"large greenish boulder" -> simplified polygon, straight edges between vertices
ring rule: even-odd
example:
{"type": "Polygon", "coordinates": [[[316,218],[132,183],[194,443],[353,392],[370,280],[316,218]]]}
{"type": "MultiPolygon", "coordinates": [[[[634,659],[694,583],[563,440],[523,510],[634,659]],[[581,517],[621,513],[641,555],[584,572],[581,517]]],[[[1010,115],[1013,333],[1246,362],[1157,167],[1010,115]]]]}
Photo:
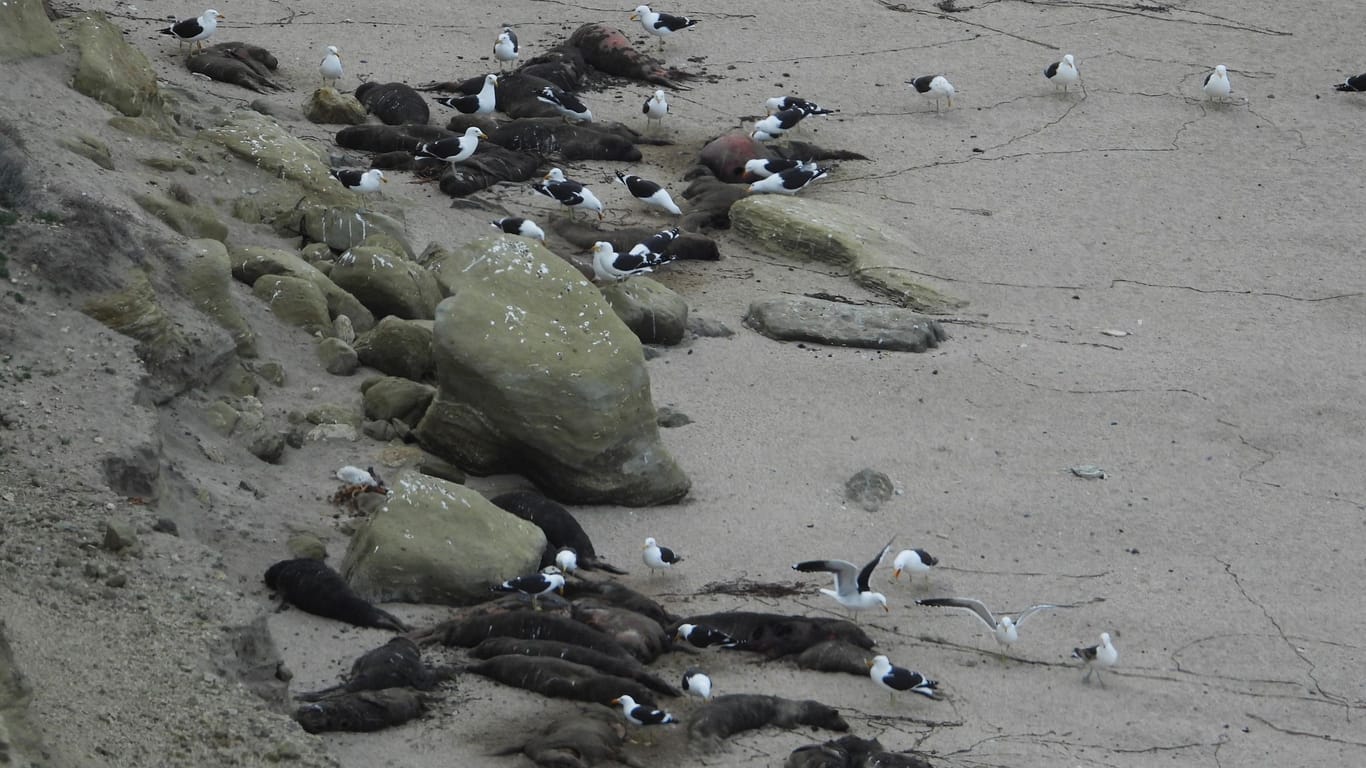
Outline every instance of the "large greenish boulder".
{"type": "Polygon", "coordinates": [[[390,216],[370,210],[359,210],[354,206],[329,205],[314,201],[295,205],[291,204],[290,215],[281,228],[289,232],[305,236],[309,241],[325,243],[332,251],[342,253],[354,247],[376,242],[376,235],[382,234],[401,244],[403,253],[409,258],[413,258],[414,251],[406,236],[402,223],[390,216]]]}
{"type": "Polygon", "coordinates": [[[434,368],[432,347],[433,325],[431,321],[421,320],[405,320],[392,315],[383,318],[373,329],[359,337],[354,346],[361,363],[384,373],[417,381],[421,381],[430,377],[434,368]]]}
{"type": "Polygon", "coordinates": [[[149,213],[161,220],[179,234],[193,238],[204,238],[222,241],[227,239],[228,229],[211,209],[202,205],[191,205],[156,194],[144,193],[133,194],[133,199],[149,213]]]}
{"type": "Polygon", "coordinates": [[[232,278],[228,253],[222,242],[210,239],[200,239],[187,242],[187,252],[180,264],[179,283],[198,308],[231,334],[240,357],[256,357],[255,336],[232,298],[230,287],[232,278]]]}
{"type": "Polygon", "coordinates": [[[130,117],[138,117],[161,106],[155,71],[145,55],[125,41],[122,33],[101,11],[78,12],[64,22],[65,29],[80,53],[71,86],[80,93],[105,103],[130,117]]]}
{"type": "Polygon", "coordinates": [[[357,246],[340,255],[328,275],[333,282],[356,297],[378,317],[391,315],[406,319],[432,319],[442,294],[435,277],[425,268],[386,249],[370,246],[357,246]]]}
{"type": "Polygon", "coordinates": [[[347,316],[356,331],[363,332],[375,326],[374,315],[355,297],[340,288],[318,269],[294,254],[282,250],[266,247],[248,246],[230,249],[230,257],[233,276],[240,281],[252,285],[263,275],[285,275],[307,279],[318,287],[325,297],[330,315],[334,318],[343,315],[347,316]]]}
{"type": "Polygon", "coordinates": [[[8,0],[0,4],[0,61],[12,61],[33,56],[53,55],[63,50],[55,27],[47,15],[43,0],[8,0]]]}
{"type": "Polygon", "coordinates": [[[366,121],[367,113],[364,106],[351,94],[344,94],[331,87],[324,87],[314,91],[303,104],[302,112],[312,123],[325,124],[357,125],[366,121]]]}
{"type": "Polygon", "coordinates": [[[681,341],[685,333],[688,314],[688,304],[680,295],[656,281],[647,277],[641,276],[609,284],[601,289],[604,298],[613,310],[642,342],[648,344],[674,345],[681,341]]]}
{"type": "Polygon", "coordinates": [[[388,422],[395,419],[416,427],[435,395],[436,389],[432,386],[393,376],[386,376],[365,382],[362,387],[364,416],[368,419],[388,422]]]}
{"type": "Polygon", "coordinates": [[[495,506],[478,493],[460,485],[410,471],[402,474],[390,486],[387,500],[354,535],[339,571],[360,596],[376,602],[401,601],[432,604],[465,605],[487,601],[490,586],[537,570],[546,541],[542,529],[495,506]]]}
{"type": "Polygon", "coordinates": [[[761,250],[780,258],[826,262],[848,270],[855,283],[891,298],[906,307],[929,313],[945,313],[966,304],[915,281],[908,270],[915,266],[916,249],[907,243],[904,234],[855,209],[832,203],[785,195],[753,195],[734,203],[729,213],[733,230],[761,250]]]}
{"type": "Polygon", "coordinates": [[[280,275],[267,275],[257,280],[252,287],[254,295],[268,304],[271,310],[282,322],[304,328],[311,333],[328,333],[331,328],[331,321],[324,296],[312,282],[302,278],[280,275]]]}
{"type": "Polygon", "coordinates": [[[355,350],[348,343],[336,338],[325,338],[319,344],[317,350],[319,359],[326,371],[334,375],[348,376],[355,372],[360,364],[355,350]]]}
{"type": "Polygon", "coordinates": [[[939,322],[904,308],[853,304],[802,297],[782,297],[752,303],[744,320],[747,325],[764,335],[777,340],[811,341],[824,344],[898,351],[923,352],[938,346],[949,337],[939,322]]]}
{"type": "Polygon", "coordinates": [[[687,494],[690,482],[661,443],[641,343],[608,306],[600,292],[567,263],[535,241],[504,235],[479,239],[435,259],[431,265],[449,296],[437,309],[433,341],[439,392],[416,431],[422,447],[478,475],[517,471],[533,480],[544,492],[565,502],[646,505],[671,502],[687,494]]]}
{"type": "Polygon", "coordinates": [[[311,189],[326,193],[346,194],[329,172],[329,167],[315,144],[310,144],[294,136],[273,118],[253,111],[242,110],[232,113],[221,125],[201,132],[202,137],[224,147],[270,174],[298,182],[311,189]]]}

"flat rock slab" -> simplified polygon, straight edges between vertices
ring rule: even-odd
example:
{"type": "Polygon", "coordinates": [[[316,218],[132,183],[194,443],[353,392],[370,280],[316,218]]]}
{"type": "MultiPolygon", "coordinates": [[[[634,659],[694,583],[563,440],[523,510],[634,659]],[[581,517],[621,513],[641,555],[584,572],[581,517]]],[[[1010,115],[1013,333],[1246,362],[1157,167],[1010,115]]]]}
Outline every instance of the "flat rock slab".
{"type": "Polygon", "coordinates": [[[892,232],[890,227],[852,208],[831,203],[796,197],[776,195],[751,195],[731,205],[729,215],[734,230],[761,250],[783,258],[822,261],[848,269],[853,282],[888,297],[905,307],[934,314],[943,314],[965,305],[965,301],[950,297],[915,281],[906,269],[915,249],[906,243],[903,234],[892,232]]]}
{"type": "Polygon", "coordinates": [[[800,297],[791,297],[752,303],[744,320],[745,324],[763,335],[776,340],[810,341],[824,344],[898,351],[921,352],[937,347],[949,337],[939,323],[910,310],[897,307],[857,305],[800,297]]]}

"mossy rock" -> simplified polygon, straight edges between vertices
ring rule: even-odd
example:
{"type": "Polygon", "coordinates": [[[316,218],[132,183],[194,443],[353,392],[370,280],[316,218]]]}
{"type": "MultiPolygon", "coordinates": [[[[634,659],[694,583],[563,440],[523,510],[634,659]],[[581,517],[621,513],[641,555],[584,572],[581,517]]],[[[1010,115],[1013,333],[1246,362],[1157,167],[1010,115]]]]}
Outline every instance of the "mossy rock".
{"type": "Polygon", "coordinates": [[[128,43],[120,30],[101,11],[81,12],[63,22],[64,30],[80,52],[71,87],[79,92],[109,105],[128,117],[138,117],[161,106],[155,71],[145,55],[128,43]]]}

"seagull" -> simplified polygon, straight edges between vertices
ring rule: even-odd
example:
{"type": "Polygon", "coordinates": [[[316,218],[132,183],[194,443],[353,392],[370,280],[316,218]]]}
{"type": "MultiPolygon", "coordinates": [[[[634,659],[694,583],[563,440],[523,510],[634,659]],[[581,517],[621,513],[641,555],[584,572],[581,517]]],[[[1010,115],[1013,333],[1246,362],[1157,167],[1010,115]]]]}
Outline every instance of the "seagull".
{"type": "Polygon", "coordinates": [[[202,51],[204,41],[215,33],[218,20],[227,18],[214,9],[208,9],[199,17],[180,20],[174,24],[161,30],[161,34],[176,37],[183,47],[183,42],[192,42],[196,44],[196,50],[202,51]]]}
{"type": "Polygon", "coordinates": [[[338,480],[351,485],[363,485],[369,487],[382,487],[383,483],[374,472],[373,467],[363,469],[350,465],[337,469],[336,476],[338,480]]]}
{"type": "Polygon", "coordinates": [[[481,129],[475,126],[469,126],[463,135],[454,137],[448,137],[434,142],[419,144],[417,151],[417,155],[443,160],[453,165],[467,160],[474,154],[480,139],[488,138],[481,129]]]}
{"type": "Polygon", "coordinates": [[[811,183],[828,175],[828,169],[806,164],[775,174],[751,183],[748,188],[749,193],[768,193],[795,194],[811,183]]]}
{"type": "Polygon", "coordinates": [[[379,192],[382,184],[387,182],[382,170],[374,169],[363,171],[348,169],[334,169],[328,172],[346,188],[354,192],[365,194],[379,192]]]}
{"type": "Polygon", "coordinates": [[[589,189],[579,182],[567,178],[559,168],[552,168],[541,181],[531,184],[535,191],[557,201],[568,208],[572,219],[574,209],[581,208],[595,212],[600,220],[604,217],[602,203],[589,189]]]}
{"type": "Polygon", "coordinates": [[[555,592],[563,592],[565,580],[558,568],[551,566],[536,574],[521,576],[503,582],[499,585],[491,587],[491,591],[508,592],[516,592],[530,596],[534,608],[538,608],[537,598],[555,592]]]}
{"type": "Polygon", "coordinates": [[[905,82],[910,85],[920,94],[935,100],[937,113],[940,109],[940,98],[946,99],[948,108],[952,108],[952,99],[956,91],[950,82],[942,75],[924,75],[905,82]]]}
{"type": "Polygon", "coordinates": [[[445,97],[436,99],[437,103],[456,110],[464,114],[490,114],[496,110],[496,88],[498,80],[497,75],[487,74],[480,91],[476,94],[469,94],[452,97],[445,97]]]}
{"type": "MultiPolygon", "coordinates": [[[[616,252],[610,242],[597,241],[591,249],[595,279],[602,282],[617,282],[636,275],[641,275],[652,272],[655,267],[672,260],[672,258],[646,251],[640,253],[632,252],[624,254],[616,252]]],[[[652,568],[662,568],[678,561],[667,559],[674,556],[672,552],[664,548],[656,548],[656,562],[662,556],[664,565],[652,565],[649,547],[653,545],[654,539],[647,539],[645,562],[652,568]]]]}
{"type": "Polygon", "coordinates": [[[636,7],[631,19],[639,21],[647,32],[658,37],[661,49],[664,44],[665,37],[684,29],[695,26],[698,22],[689,18],[663,13],[653,12],[648,5],[642,5],[636,7]]]}
{"type": "Polygon", "coordinates": [[[1060,605],[1046,604],[1033,605],[1018,614],[1016,619],[1004,614],[998,620],[981,601],[969,598],[934,598],[915,601],[919,605],[937,607],[947,607],[965,609],[971,611],[992,631],[997,642],[1003,650],[1019,640],[1017,628],[1032,614],[1041,610],[1065,607],[1060,605]]]}
{"type": "Polygon", "coordinates": [[[326,54],[320,65],[319,70],[325,86],[330,80],[334,86],[343,77],[343,69],[337,46],[326,46],[326,54]]]}
{"type": "Polygon", "coordinates": [[[499,61],[500,73],[506,64],[517,60],[519,53],[519,45],[517,35],[510,27],[504,27],[498,36],[493,49],[495,58],[499,61]]]}
{"type": "Polygon", "coordinates": [[[718,646],[722,648],[733,648],[738,646],[739,642],[726,633],[708,626],[685,623],[678,626],[675,635],[675,641],[685,640],[695,648],[703,649],[714,646],[718,646]]]}
{"type": "Polygon", "coordinates": [[[1113,668],[1118,662],[1119,654],[1112,642],[1109,632],[1103,632],[1100,636],[1100,644],[1092,646],[1075,648],[1072,653],[1072,658],[1082,660],[1086,668],[1086,672],[1083,678],[1083,682],[1088,681],[1091,674],[1094,670],[1098,682],[1104,687],[1101,677],[1101,668],[1113,668]]]}
{"type": "Polygon", "coordinates": [[[636,199],[649,206],[659,208],[675,215],[681,215],[682,211],[674,202],[668,192],[659,184],[636,175],[624,173],[618,169],[616,176],[619,182],[625,185],[632,195],[636,199]]]}
{"type": "Polygon", "coordinates": [[[508,234],[512,234],[544,241],[545,237],[544,231],[532,220],[521,217],[505,217],[491,221],[491,225],[508,234]]]}
{"type": "Polygon", "coordinates": [[[672,261],[675,257],[665,255],[665,251],[673,240],[680,236],[680,230],[677,226],[666,230],[662,230],[650,236],[633,246],[627,253],[631,256],[641,257],[652,256],[655,260],[655,266],[672,261]]]}
{"type": "Polygon", "coordinates": [[[938,683],[922,674],[905,668],[894,666],[885,655],[878,655],[868,664],[872,681],[889,692],[891,701],[895,702],[896,693],[909,691],[933,699],[938,683]]]}
{"type": "Polygon", "coordinates": [[[879,606],[889,613],[886,598],[882,593],[870,591],[869,580],[871,574],[890,549],[891,539],[876,556],[859,571],[854,564],[843,560],[820,560],[804,561],[793,565],[792,569],[803,572],[831,572],[834,576],[834,590],[822,588],[820,592],[833,598],[852,612],[866,610],[879,606]]]}
{"type": "Polygon", "coordinates": [[[1072,54],[1066,54],[1060,61],[1050,64],[1044,71],[1044,76],[1057,86],[1061,85],[1065,92],[1068,86],[1079,81],[1079,73],[1072,54]]]}
{"type": "Polygon", "coordinates": [[[667,724],[677,722],[669,713],[646,706],[638,705],[630,695],[623,695],[618,698],[612,699],[610,703],[620,705],[624,716],[630,723],[641,726],[667,724]]]}
{"type": "Polygon", "coordinates": [[[808,164],[801,161],[781,158],[761,158],[745,161],[745,178],[762,179],[784,171],[796,168],[808,164]]]}
{"type": "Polygon", "coordinates": [[[1222,101],[1231,95],[1231,85],[1227,73],[1226,65],[1219,64],[1204,79],[1202,90],[1210,100],[1218,99],[1222,101]]]}
{"type": "Polygon", "coordinates": [[[658,545],[654,538],[650,537],[645,540],[642,557],[645,564],[653,571],[671,569],[674,564],[681,562],[683,558],[669,548],[658,545]]]}
{"type": "Polygon", "coordinates": [[[894,560],[894,579],[898,580],[903,571],[908,573],[908,583],[913,580],[913,576],[917,574],[927,575],[932,567],[938,564],[938,560],[923,549],[907,549],[898,553],[894,560]]]}
{"type": "Polygon", "coordinates": [[[768,141],[778,138],[787,131],[793,129],[808,114],[800,108],[793,107],[774,113],[756,123],[751,137],[758,141],[768,141]]]}
{"type": "Polygon", "coordinates": [[[581,122],[592,122],[592,113],[578,98],[571,93],[547,84],[539,93],[538,91],[537,100],[552,105],[566,120],[581,122]]]}
{"type": "Polygon", "coordinates": [[[1366,91],[1366,74],[1360,74],[1354,76],[1348,77],[1345,81],[1334,86],[1335,90],[1341,92],[1357,92],[1366,91]]]}
{"type": "Polygon", "coordinates": [[[554,558],[556,566],[564,575],[572,574],[578,570],[577,552],[574,548],[565,546],[559,549],[554,558]]]}
{"type": "Polygon", "coordinates": [[[799,109],[807,115],[826,115],[840,111],[836,109],[825,109],[815,103],[800,97],[792,96],[782,96],[767,99],[765,104],[769,115],[789,109],[799,109]]]}
{"type": "Polygon", "coordinates": [[[684,673],[682,680],[682,689],[688,693],[698,697],[706,701],[711,699],[712,693],[712,684],[708,675],[698,668],[688,668],[684,673]]]}
{"type": "Polygon", "coordinates": [[[647,120],[647,131],[651,126],[662,129],[662,121],[669,108],[665,93],[662,89],[657,91],[645,101],[642,110],[647,120]]]}

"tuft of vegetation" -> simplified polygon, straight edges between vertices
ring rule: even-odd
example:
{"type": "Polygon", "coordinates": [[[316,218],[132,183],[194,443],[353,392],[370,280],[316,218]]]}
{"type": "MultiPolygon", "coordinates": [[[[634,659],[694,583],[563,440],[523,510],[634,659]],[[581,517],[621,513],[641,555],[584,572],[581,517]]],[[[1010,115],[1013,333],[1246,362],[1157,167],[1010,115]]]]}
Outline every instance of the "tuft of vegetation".
{"type": "Polygon", "coordinates": [[[62,224],[63,218],[60,213],[53,211],[41,211],[34,217],[39,221],[51,225],[62,224]]]}

